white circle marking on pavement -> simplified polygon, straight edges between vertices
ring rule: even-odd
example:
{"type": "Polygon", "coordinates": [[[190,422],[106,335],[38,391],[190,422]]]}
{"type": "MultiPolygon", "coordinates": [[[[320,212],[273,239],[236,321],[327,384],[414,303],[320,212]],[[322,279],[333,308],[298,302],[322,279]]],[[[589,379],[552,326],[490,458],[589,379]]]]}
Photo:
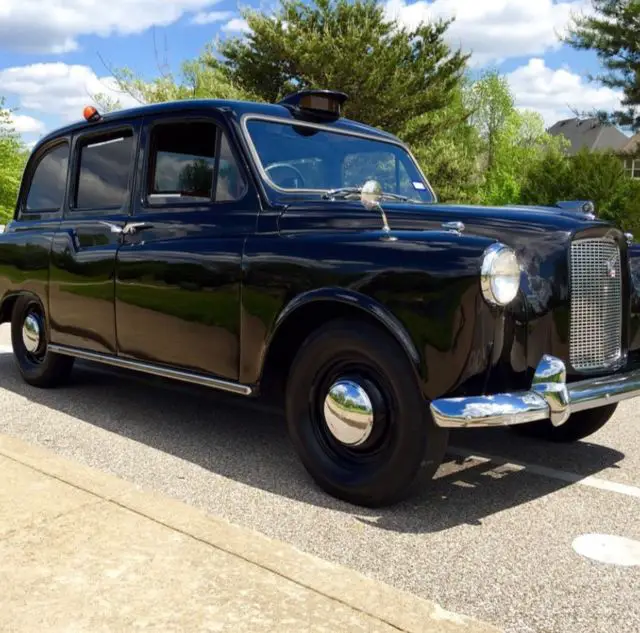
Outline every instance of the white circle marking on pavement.
{"type": "Polygon", "coordinates": [[[599,562],[621,566],[640,566],[640,541],[633,540],[625,537],[603,534],[584,534],[575,538],[572,544],[574,550],[581,555],[599,562]]]}

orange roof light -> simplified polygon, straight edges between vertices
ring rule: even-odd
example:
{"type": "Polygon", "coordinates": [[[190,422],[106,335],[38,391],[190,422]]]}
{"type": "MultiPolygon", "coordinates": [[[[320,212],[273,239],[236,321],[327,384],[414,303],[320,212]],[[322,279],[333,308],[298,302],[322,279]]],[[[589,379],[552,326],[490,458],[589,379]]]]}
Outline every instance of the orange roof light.
{"type": "Polygon", "coordinates": [[[83,115],[86,121],[91,122],[95,122],[101,119],[101,116],[97,110],[94,106],[89,105],[84,108],[83,115]]]}

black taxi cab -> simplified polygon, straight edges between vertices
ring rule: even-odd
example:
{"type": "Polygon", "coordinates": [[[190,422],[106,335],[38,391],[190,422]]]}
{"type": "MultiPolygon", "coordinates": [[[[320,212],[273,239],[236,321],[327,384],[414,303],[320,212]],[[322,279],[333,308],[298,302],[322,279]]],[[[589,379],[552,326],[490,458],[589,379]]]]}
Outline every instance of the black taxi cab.
{"type": "Polygon", "coordinates": [[[159,104],[103,115],[88,106],[83,121],[53,132],[37,144],[27,164],[14,217],[0,237],[0,322],[10,322],[14,355],[24,380],[37,387],[52,387],[68,379],[75,359],[89,360],[207,386],[250,397],[264,394],[283,404],[292,443],[311,476],[328,493],[356,504],[378,506],[395,502],[432,477],[446,453],[449,429],[503,426],[553,441],[575,441],[596,431],[613,416],[617,402],[640,391],[640,312],[637,253],[628,236],[597,217],[590,203],[571,202],[552,207],[478,207],[441,204],[408,148],[393,135],[341,117],[342,92],[301,91],[275,105],[211,100],[159,104]]]}

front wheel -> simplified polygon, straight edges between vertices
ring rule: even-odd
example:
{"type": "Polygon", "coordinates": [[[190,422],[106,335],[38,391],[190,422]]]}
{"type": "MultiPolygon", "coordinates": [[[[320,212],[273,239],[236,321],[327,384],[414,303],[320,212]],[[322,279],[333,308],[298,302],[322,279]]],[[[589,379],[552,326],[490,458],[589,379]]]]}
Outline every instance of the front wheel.
{"type": "Polygon", "coordinates": [[[442,461],[447,445],[448,431],[435,425],[406,355],[394,339],[387,333],[369,324],[347,320],[337,320],[312,333],[300,349],[291,367],[286,391],[286,412],[290,437],[305,467],[320,487],[333,496],[357,505],[375,507],[393,504],[407,496],[418,482],[431,478],[442,461]]]}
{"type": "Polygon", "coordinates": [[[586,438],[601,429],[615,413],[618,404],[612,404],[605,406],[577,412],[571,415],[563,425],[556,427],[548,420],[540,421],[509,427],[518,434],[554,442],[573,442],[586,438]]]}
{"type": "Polygon", "coordinates": [[[11,329],[12,345],[16,362],[23,379],[29,384],[40,387],[48,387],[55,386],[64,382],[68,379],[73,365],[73,358],[53,353],[48,350],[45,322],[45,313],[41,304],[35,297],[27,296],[21,296],[17,300],[12,312],[11,329]]]}

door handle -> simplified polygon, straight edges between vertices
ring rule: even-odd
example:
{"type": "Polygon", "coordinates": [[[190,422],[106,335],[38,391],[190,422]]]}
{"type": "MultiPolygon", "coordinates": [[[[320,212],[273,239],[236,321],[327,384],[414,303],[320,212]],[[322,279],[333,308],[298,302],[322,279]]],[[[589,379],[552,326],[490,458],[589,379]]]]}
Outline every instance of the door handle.
{"type": "Polygon", "coordinates": [[[120,234],[124,232],[122,227],[116,224],[104,221],[101,221],[98,223],[109,228],[111,233],[115,233],[120,234]]]}
{"type": "Polygon", "coordinates": [[[146,229],[153,228],[153,224],[149,222],[131,222],[133,223],[128,223],[123,227],[121,231],[123,235],[132,235],[136,233],[146,229]]]}

